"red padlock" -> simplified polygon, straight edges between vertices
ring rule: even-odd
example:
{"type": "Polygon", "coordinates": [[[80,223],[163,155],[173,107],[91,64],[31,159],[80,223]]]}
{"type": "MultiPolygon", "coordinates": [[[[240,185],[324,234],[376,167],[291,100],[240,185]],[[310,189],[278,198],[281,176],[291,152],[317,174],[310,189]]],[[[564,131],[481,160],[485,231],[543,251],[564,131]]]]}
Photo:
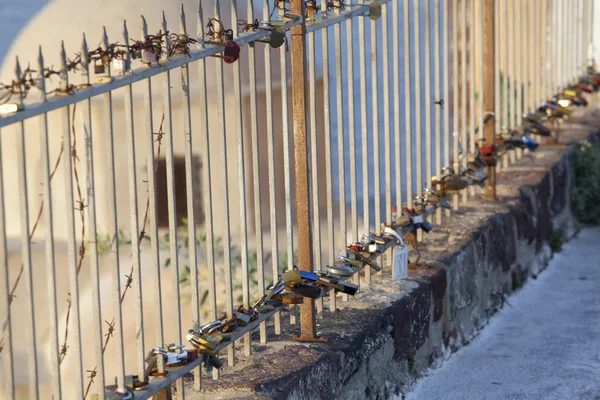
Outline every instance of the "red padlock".
{"type": "Polygon", "coordinates": [[[484,146],[479,148],[479,153],[486,156],[495,155],[496,153],[496,146],[494,145],[490,145],[492,146],[484,146]]]}
{"type": "Polygon", "coordinates": [[[235,63],[239,58],[240,52],[240,47],[236,42],[232,41],[229,41],[224,44],[225,47],[223,59],[226,63],[231,64],[235,63]]]}
{"type": "Polygon", "coordinates": [[[577,88],[581,91],[587,93],[592,93],[592,90],[588,87],[584,85],[581,85],[577,88]]]}
{"type": "Polygon", "coordinates": [[[497,162],[495,155],[484,155],[480,154],[479,159],[479,161],[483,164],[487,166],[496,166],[497,162]]]}

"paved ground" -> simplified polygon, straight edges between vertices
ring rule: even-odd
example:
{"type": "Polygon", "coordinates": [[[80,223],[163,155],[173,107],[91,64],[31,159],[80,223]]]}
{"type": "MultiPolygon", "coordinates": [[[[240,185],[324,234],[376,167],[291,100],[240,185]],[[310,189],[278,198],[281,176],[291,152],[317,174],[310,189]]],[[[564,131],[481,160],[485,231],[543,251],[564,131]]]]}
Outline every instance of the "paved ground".
{"type": "Polygon", "coordinates": [[[442,366],[420,381],[411,393],[406,396],[406,400],[502,399],[543,400],[600,399],[600,227],[583,230],[577,237],[563,247],[563,251],[555,256],[548,268],[535,280],[528,281],[524,288],[509,299],[510,306],[505,306],[473,342],[453,355],[442,366]]]}

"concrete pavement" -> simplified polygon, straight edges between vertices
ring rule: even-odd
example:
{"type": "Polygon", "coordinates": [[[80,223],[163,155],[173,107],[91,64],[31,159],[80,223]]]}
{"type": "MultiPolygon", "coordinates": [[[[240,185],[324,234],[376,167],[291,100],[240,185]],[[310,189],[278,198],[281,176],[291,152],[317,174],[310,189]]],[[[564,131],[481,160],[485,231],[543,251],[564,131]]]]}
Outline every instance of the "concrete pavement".
{"type": "Polygon", "coordinates": [[[464,399],[483,400],[503,400],[600,399],[600,227],[585,229],[575,238],[563,246],[563,251],[555,255],[547,269],[535,280],[530,279],[521,290],[507,300],[509,304],[491,319],[490,323],[472,343],[456,352],[438,368],[417,383],[412,392],[406,395],[405,400],[460,400],[464,399]]]}

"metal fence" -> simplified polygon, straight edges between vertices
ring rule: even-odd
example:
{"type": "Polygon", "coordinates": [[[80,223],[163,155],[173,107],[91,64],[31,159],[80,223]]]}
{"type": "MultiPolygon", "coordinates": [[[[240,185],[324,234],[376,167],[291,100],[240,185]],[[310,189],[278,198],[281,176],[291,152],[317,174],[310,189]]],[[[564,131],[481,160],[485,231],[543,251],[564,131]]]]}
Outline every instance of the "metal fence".
{"type": "MultiPolygon", "coordinates": [[[[478,138],[493,143],[497,132],[519,127],[522,113],[534,112],[540,102],[573,83],[586,71],[592,31],[592,0],[384,0],[379,3],[308,2],[215,2],[211,10],[202,2],[193,17],[181,10],[179,32],[170,31],[165,14],[160,26],[143,22],[140,41],[131,40],[126,24],[118,44],[105,33],[98,49],[88,49],[85,36],[80,50],[62,48],[58,70],[45,66],[41,47],[36,65],[24,68],[17,60],[14,82],[2,86],[0,155],[0,316],[3,324],[0,345],[4,398],[99,398],[112,391],[125,394],[134,373],[141,382],[154,375],[134,396],[144,400],[174,384],[177,395],[184,396],[183,375],[194,370],[193,390],[201,390],[201,365],[220,362],[207,350],[195,360],[165,369],[163,357],[146,357],[153,348],[186,342],[186,332],[218,319],[221,313],[245,312],[271,292],[283,271],[297,265],[306,272],[337,263],[339,252],[385,224],[392,224],[426,187],[432,187],[444,165],[463,171],[477,150],[478,138]],[[269,47],[281,39],[281,30],[286,31],[287,42],[277,50],[269,47]],[[193,35],[185,23],[197,18],[193,35]],[[221,10],[227,9],[231,18],[221,20],[221,10]],[[51,87],[53,75],[58,77],[58,87],[51,87]],[[155,370],[147,361],[158,360],[155,370]]],[[[229,366],[236,362],[236,347],[248,357],[253,349],[251,331],[258,326],[261,345],[282,331],[281,306],[254,314],[258,318],[238,327],[212,351],[226,351],[229,366]]],[[[315,300],[306,299],[301,306],[300,340],[315,340],[314,319],[349,299],[333,290],[315,300]]],[[[473,187],[453,196],[453,208],[482,195],[473,187]]],[[[373,278],[369,267],[351,277],[353,282],[368,286],[373,278]]],[[[432,207],[423,209],[439,223],[452,215],[432,207]]],[[[503,158],[498,168],[505,168],[524,154],[520,149],[503,158]]],[[[494,196],[493,168],[487,194],[494,196]]],[[[289,324],[297,325],[294,305],[289,324]]],[[[393,244],[386,238],[382,252],[393,244]]]]}

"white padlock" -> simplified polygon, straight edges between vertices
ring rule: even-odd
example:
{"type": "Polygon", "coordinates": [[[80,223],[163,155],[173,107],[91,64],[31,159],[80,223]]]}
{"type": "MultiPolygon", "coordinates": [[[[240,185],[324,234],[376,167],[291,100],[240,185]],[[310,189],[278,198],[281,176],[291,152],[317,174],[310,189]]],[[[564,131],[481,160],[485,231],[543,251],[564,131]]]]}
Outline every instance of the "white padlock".
{"type": "Polygon", "coordinates": [[[181,363],[181,362],[186,360],[188,355],[186,350],[181,352],[182,353],[167,352],[167,360],[165,364],[167,366],[181,363]]]}
{"type": "Polygon", "coordinates": [[[408,248],[403,241],[401,236],[398,234],[399,240],[399,244],[395,246],[393,250],[393,279],[396,280],[406,279],[408,276],[408,248]]]}
{"type": "Polygon", "coordinates": [[[423,223],[423,217],[420,215],[416,215],[412,217],[411,216],[411,221],[414,225],[415,224],[423,223]]]}

